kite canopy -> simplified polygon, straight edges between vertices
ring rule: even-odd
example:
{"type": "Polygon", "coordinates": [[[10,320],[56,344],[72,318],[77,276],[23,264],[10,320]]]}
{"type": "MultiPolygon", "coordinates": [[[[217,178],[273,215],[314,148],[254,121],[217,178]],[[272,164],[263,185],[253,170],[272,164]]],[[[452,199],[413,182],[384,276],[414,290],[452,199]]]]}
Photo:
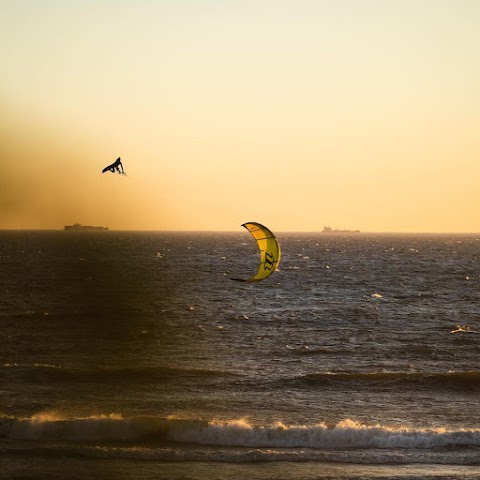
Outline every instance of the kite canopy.
{"type": "Polygon", "coordinates": [[[281,254],[280,247],[273,233],[267,227],[255,222],[249,222],[241,225],[246,228],[255,239],[260,250],[260,262],[257,273],[247,280],[249,283],[265,279],[271,275],[275,270],[280,262],[281,254]]]}

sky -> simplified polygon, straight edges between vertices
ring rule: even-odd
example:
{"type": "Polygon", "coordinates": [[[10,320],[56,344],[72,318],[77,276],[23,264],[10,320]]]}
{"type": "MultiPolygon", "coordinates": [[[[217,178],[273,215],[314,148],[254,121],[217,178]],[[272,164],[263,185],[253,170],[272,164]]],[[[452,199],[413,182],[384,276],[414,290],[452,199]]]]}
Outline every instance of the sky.
{"type": "Polygon", "coordinates": [[[480,34],[480,2],[471,0],[217,0],[0,0],[0,229],[60,229],[75,222],[124,230],[191,230],[240,231],[242,222],[258,221],[274,231],[320,231],[326,226],[376,232],[480,232],[480,157],[480,34]],[[121,156],[127,177],[100,171],[121,156]]]}

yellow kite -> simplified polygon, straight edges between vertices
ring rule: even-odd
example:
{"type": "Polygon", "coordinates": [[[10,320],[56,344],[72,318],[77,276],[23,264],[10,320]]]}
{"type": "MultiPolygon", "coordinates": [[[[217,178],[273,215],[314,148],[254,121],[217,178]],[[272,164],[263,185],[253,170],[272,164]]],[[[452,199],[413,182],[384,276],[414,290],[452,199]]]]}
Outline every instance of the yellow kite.
{"type": "Polygon", "coordinates": [[[273,233],[267,227],[255,222],[249,222],[241,225],[248,230],[255,239],[260,250],[260,262],[257,273],[245,281],[249,283],[265,279],[273,273],[279,264],[281,256],[280,246],[277,241],[273,233]]]}

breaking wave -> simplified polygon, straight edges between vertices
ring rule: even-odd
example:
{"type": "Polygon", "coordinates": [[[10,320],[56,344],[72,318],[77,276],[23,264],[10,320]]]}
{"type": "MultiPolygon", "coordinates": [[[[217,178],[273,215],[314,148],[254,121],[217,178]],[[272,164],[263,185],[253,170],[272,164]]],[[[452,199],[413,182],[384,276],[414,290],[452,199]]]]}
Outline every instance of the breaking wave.
{"type": "Polygon", "coordinates": [[[131,444],[140,445],[166,442],[170,443],[222,447],[272,448],[301,448],[331,450],[356,449],[434,449],[444,447],[458,447],[475,448],[480,447],[480,429],[413,428],[378,425],[371,426],[347,419],[333,426],[322,423],[311,425],[287,425],[281,422],[264,426],[253,425],[244,419],[227,421],[209,420],[186,420],[174,418],[140,417],[125,418],[117,414],[104,415],[81,418],[63,418],[51,413],[44,413],[28,418],[9,417],[4,415],[0,417],[0,437],[15,440],[89,442],[127,442],[131,444]]]}

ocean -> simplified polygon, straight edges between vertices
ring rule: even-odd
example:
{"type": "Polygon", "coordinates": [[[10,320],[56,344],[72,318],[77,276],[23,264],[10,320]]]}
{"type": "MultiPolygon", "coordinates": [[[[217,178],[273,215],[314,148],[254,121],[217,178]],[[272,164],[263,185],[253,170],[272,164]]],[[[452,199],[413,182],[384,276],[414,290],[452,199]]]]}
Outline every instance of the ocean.
{"type": "Polygon", "coordinates": [[[255,274],[259,255],[254,239],[239,227],[239,233],[2,231],[0,239],[0,479],[250,479],[480,479],[480,235],[449,235],[276,233],[283,251],[279,270],[262,282],[247,284],[230,280],[255,274]]]}

